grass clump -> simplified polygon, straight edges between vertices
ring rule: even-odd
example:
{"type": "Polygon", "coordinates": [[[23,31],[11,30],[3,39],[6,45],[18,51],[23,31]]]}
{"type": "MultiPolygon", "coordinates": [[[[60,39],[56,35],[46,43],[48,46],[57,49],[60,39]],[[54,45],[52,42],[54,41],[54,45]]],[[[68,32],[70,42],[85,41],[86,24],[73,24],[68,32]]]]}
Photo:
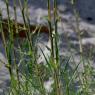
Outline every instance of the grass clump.
{"type": "MultiPolygon", "coordinates": [[[[9,0],[5,0],[5,5],[6,3],[8,17],[7,24],[7,29],[9,33],[8,32],[7,39],[5,36],[4,31],[5,33],[2,15],[2,9],[0,12],[1,13],[0,18],[0,28],[1,34],[7,60],[7,66],[4,62],[9,72],[10,76],[10,86],[9,90],[6,95],[94,95],[95,89],[94,90],[95,82],[95,71],[92,67],[89,60],[85,60],[85,57],[83,55],[83,49],[81,41],[81,37],[79,27],[78,17],[79,17],[75,9],[74,10],[75,15],[76,19],[76,23],[77,27],[76,30],[79,42],[80,55],[80,59],[77,65],[74,58],[75,57],[74,53],[70,53],[65,56],[60,60],[59,48],[58,43],[59,43],[58,26],[59,18],[57,10],[57,0],[54,0],[53,9],[54,19],[54,23],[52,26],[51,15],[51,11],[50,0],[47,1],[48,7],[48,18],[47,20],[49,28],[49,35],[50,47],[45,47],[50,51],[50,55],[47,59],[47,57],[42,49],[40,47],[41,52],[44,57],[45,61],[45,65],[44,62],[42,64],[38,64],[38,61],[39,57],[37,53],[38,53],[38,48],[37,44],[40,31],[42,25],[38,30],[37,27],[31,32],[31,28],[30,19],[29,17],[27,0],[24,0],[24,4],[22,5],[21,1],[19,0],[20,9],[22,14],[24,24],[22,28],[26,36],[26,37],[22,39],[18,37],[14,39],[14,32],[16,33],[18,34],[20,32],[19,29],[17,21],[16,6],[16,0],[14,0],[14,10],[15,20],[15,24],[11,22],[11,20],[9,10],[9,0]],[[79,72],[79,66],[83,64],[83,70],[79,72]],[[71,64],[75,64],[74,65],[72,69],[71,64]],[[38,32],[35,32],[37,28],[38,32]],[[49,88],[46,86],[49,85],[49,88]],[[15,31],[14,31],[14,27],[15,27],[15,31]],[[17,43],[16,47],[15,43],[17,43]],[[54,29],[51,28],[54,27],[54,29]]],[[[72,0],[73,8],[74,6],[74,1],[72,0]]],[[[71,49],[71,47],[68,48],[71,49]]]]}

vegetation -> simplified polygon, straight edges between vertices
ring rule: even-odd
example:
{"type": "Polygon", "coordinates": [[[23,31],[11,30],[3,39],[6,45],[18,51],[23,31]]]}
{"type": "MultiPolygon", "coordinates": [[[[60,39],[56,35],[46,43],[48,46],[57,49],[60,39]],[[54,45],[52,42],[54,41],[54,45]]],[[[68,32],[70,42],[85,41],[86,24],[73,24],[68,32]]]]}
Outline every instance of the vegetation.
{"type": "MultiPolygon", "coordinates": [[[[18,35],[15,39],[14,36],[14,31],[17,36],[19,33],[19,26],[17,22],[16,5],[16,0],[14,0],[14,5],[15,23],[12,22],[10,17],[9,10],[9,0],[5,0],[6,5],[7,9],[7,13],[8,17],[7,22],[4,22],[3,18],[2,17],[2,10],[0,10],[1,15],[0,16],[0,29],[4,47],[6,56],[8,63],[6,64],[4,63],[9,72],[10,76],[10,87],[8,91],[5,95],[94,95],[95,91],[95,71],[91,65],[90,61],[85,58],[82,44],[81,40],[81,36],[79,26],[78,17],[79,19],[78,13],[75,8],[74,6],[75,2],[74,0],[71,2],[74,9],[74,12],[76,20],[76,24],[77,26],[76,31],[79,42],[80,55],[80,59],[77,65],[75,61],[74,60],[74,54],[72,51],[60,60],[59,48],[58,44],[60,39],[58,33],[58,22],[62,20],[61,19],[58,14],[57,9],[57,0],[54,0],[53,8],[54,20],[54,25],[52,25],[51,19],[51,15],[50,0],[47,0],[48,8],[48,17],[46,18],[48,23],[49,29],[49,40],[51,45],[50,46],[52,47],[46,47],[50,52],[50,56],[47,58],[43,50],[41,48],[41,53],[44,57],[45,61],[46,64],[42,63],[43,64],[38,64],[38,61],[39,57],[37,53],[38,53],[38,48],[39,48],[36,43],[38,42],[38,38],[41,31],[40,30],[42,26],[38,26],[33,29],[31,33],[30,17],[29,19],[29,17],[27,0],[24,0],[24,4],[23,7],[20,0],[19,0],[20,8],[22,15],[24,23],[23,27],[21,27],[24,32],[26,36],[25,38],[20,38],[18,35]],[[4,28],[6,25],[6,30],[8,33],[7,37],[6,37],[4,28]],[[73,69],[69,67],[71,63],[75,65],[73,69]],[[79,66],[82,65],[83,70],[79,72],[79,66]],[[49,85],[50,83],[50,88],[47,89],[46,86],[49,85]],[[15,46],[15,43],[17,43],[17,46],[15,46]],[[34,32],[36,31],[36,28],[38,32],[34,32]],[[54,27],[54,29],[51,28],[54,27]],[[6,23],[8,24],[3,24],[6,23]]],[[[72,47],[70,45],[68,40],[68,44],[70,51],[72,47]]],[[[92,54],[91,57],[93,57],[92,54]]]]}

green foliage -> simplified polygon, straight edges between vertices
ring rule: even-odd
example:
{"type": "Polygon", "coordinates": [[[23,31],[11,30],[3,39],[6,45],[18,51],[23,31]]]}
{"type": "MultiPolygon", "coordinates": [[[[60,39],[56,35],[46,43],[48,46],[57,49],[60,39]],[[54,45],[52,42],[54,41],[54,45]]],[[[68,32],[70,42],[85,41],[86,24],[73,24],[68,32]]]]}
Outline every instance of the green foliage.
{"type": "MultiPolygon", "coordinates": [[[[76,31],[78,35],[78,39],[80,43],[80,51],[81,51],[80,58],[80,62],[76,65],[75,61],[74,60],[74,53],[71,52],[70,55],[68,54],[65,56],[60,60],[59,52],[59,48],[58,44],[59,40],[58,31],[58,19],[59,17],[57,13],[57,0],[54,0],[54,31],[52,31],[51,12],[50,4],[50,0],[48,0],[48,18],[46,18],[48,22],[49,26],[49,39],[51,43],[50,54],[51,52],[49,59],[47,58],[42,49],[40,49],[43,56],[44,56],[46,63],[45,65],[44,63],[38,64],[37,61],[39,57],[37,54],[37,44],[36,46],[37,40],[35,40],[35,38],[37,39],[39,35],[40,34],[30,34],[29,26],[30,24],[29,16],[28,11],[27,0],[24,0],[24,7],[22,7],[20,0],[19,0],[21,12],[23,17],[25,27],[28,28],[28,31],[26,39],[20,39],[18,38],[16,39],[17,43],[17,47],[16,48],[14,44],[13,31],[12,33],[13,29],[12,24],[10,20],[9,8],[9,4],[8,0],[6,0],[5,3],[6,3],[8,18],[8,30],[10,31],[9,34],[9,38],[6,42],[6,38],[4,36],[2,26],[2,17],[0,14],[0,30],[2,33],[3,42],[6,53],[6,57],[8,61],[8,62],[7,66],[10,74],[10,81],[11,83],[8,95],[94,95],[95,91],[95,71],[92,66],[91,66],[89,61],[85,61],[85,57],[83,57],[83,52],[81,49],[82,49],[80,32],[78,24],[78,16],[76,12],[75,11],[76,22],[77,27],[76,31]],[[51,91],[47,91],[44,84],[49,81],[50,81],[50,78],[52,78],[54,82],[51,85],[51,91]],[[79,68],[79,67],[82,63],[83,67],[83,69],[80,73],[79,68]],[[25,10],[26,8],[27,12],[26,14],[25,10]],[[70,65],[74,64],[73,67],[70,65]]],[[[16,9],[15,0],[14,1],[14,6],[15,16],[15,20],[17,19],[16,9]]],[[[71,3],[74,4],[75,2],[75,0],[71,0],[71,3]]],[[[70,49],[73,47],[69,47],[70,49]]],[[[1,10],[0,12],[1,14],[1,10]]]]}

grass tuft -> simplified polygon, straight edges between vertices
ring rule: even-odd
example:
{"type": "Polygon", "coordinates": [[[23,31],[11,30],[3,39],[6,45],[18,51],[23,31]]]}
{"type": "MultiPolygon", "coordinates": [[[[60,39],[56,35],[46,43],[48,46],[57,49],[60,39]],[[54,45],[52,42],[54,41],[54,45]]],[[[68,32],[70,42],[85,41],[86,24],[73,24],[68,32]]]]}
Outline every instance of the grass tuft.
{"type": "MultiPolygon", "coordinates": [[[[21,11],[24,24],[21,24],[17,22],[16,4],[16,0],[14,0],[14,20],[11,20],[10,14],[9,11],[9,0],[5,0],[7,15],[8,16],[7,20],[4,20],[2,16],[2,10],[0,10],[0,28],[1,36],[3,43],[7,60],[7,66],[4,62],[3,64],[5,64],[9,72],[10,76],[10,84],[9,89],[6,95],[94,95],[95,91],[95,71],[91,65],[90,59],[86,60],[83,54],[84,53],[82,44],[81,40],[81,36],[79,26],[79,19],[78,21],[79,16],[78,13],[75,8],[75,0],[72,0],[71,3],[74,9],[74,13],[76,20],[76,31],[79,42],[80,55],[79,56],[80,58],[78,64],[76,63],[75,58],[74,52],[69,51],[71,52],[70,53],[65,55],[61,60],[60,56],[60,52],[58,43],[59,43],[60,38],[58,34],[59,32],[58,30],[59,16],[57,8],[57,0],[54,0],[53,8],[54,24],[55,25],[52,25],[51,16],[51,7],[50,0],[47,0],[48,8],[48,17],[47,21],[49,27],[45,26],[40,26],[42,25],[36,26],[37,25],[32,26],[30,23],[30,16],[28,10],[28,5],[27,0],[24,0],[24,4],[22,5],[21,1],[19,0],[20,9],[21,11]],[[41,48],[37,46],[39,35],[42,31],[46,32],[45,31],[49,33],[50,48],[46,47],[50,52],[50,56],[47,57],[47,56],[41,48]],[[39,60],[38,52],[38,48],[40,48],[41,52],[41,54],[39,54],[44,56],[45,62],[43,61],[44,62],[38,64],[38,58],[39,60]],[[81,65],[83,66],[83,70],[79,71],[79,67],[81,65]],[[20,33],[24,33],[24,34],[23,38],[20,38],[20,33]],[[14,37],[14,33],[19,36],[14,37]],[[7,37],[5,36],[6,32],[8,33],[7,37]],[[52,26],[53,27],[55,28],[53,30],[52,26]],[[48,83],[47,85],[45,84],[48,83]]],[[[73,48],[69,45],[68,45],[70,50],[73,48]]],[[[1,64],[3,62],[0,60],[1,64]]],[[[68,40],[68,44],[69,44],[69,40],[67,39],[68,40]]]]}

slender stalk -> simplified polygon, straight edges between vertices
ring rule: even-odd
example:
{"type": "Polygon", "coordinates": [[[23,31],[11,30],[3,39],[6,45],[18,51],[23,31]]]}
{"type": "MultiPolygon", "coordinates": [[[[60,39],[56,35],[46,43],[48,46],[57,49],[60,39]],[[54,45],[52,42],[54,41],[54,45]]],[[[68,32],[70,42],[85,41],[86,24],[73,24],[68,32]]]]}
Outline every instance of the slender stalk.
{"type": "Polygon", "coordinates": [[[48,0],[48,17],[49,29],[49,40],[51,44],[51,57],[53,61],[54,57],[54,48],[53,39],[52,35],[53,35],[51,23],[51,13],[50,4],[50,0],[48,0]]]}
{"type": "Polygon", "coordinates": [[[9,33],[11,31],[10,26],[10,20],[9,7],[9,0],[5,0],[7,10],[8,20],[8,25],[9,33]]]}
{"type": "MultiPolygon", "coordinates": [[[[83,67],[84,73],[85,71],[85,63],[83,53],[83,49],[82,42],[81,33],[79,27],[79,14],[76,10],[74,6],[75,2],[75,0],[72,0],[72,3],[74,8],[74,12],[76,20],[76,31],[78,35],[79,44],[80,54],[80,58],[82,61],[83,67]]],[[[81,80],[82,86],[81,84],[82,88],[82,89],[85,93],[86,87],[85,85],[86,81],[85,83],[86,79],[87,81],[86,76],[82,76],[81,80]]]]}
{"type": "Polygon", "coordinates": [[[57,28],[58,24],[57,26],[58,21],[57,8],[57,0],[54,0],[54,19],[55,31],[55,38],[54,36],[55,40],[55,57],[57,62],[59,60],[59,56],[58,58],[59,55],[58,50],[58,26],[57,28]]]}
{"type": "Polygon", "coordinates": [[[58,46],[58,32],[57,25],[58,27],[57,23],[58,21],[57,8],[57,0],[54,0],[54,10],[53,8],[54,14],[54,19],[55,33],[54,40],[55,46],[54,44],[55,48],[54,46],[55,50],[55,62],[56,68],[54,70],[54,78],[55,82],[56,92],[57,95],[61,95],[61,91],[60,82],[60,72],[59,67],[60,69],[59,60],[59,55],[58,51],[59,53],[58,46]]]}
{"type": "Polygon", "coordinates": [[[82,44],[82,40],[79,27],[79,19],[78,14],[75,9],[76,22],[76,32],[78,33],[79,45],[81,55],[83,52],[82,44]]]}
{"type": "MultiPolygon", "coordinates": [[[[8,59],[8,51],[6,40],[3,29],[2,23],[3,23],[1,9],[0,11],[0,21],[1,25],[0,23],[1,32],[3,43],[3,44],[5,51],[6,58],[8,59]]],[[[10,78],[12,73],[10,64],[8,62],[8,66],[7,66],[10,74],[10,78]]],[[[10,60],[8,60],[8,61],[9,61],[10,60]]]]}
{"type": "MultiPolygon", "coordinates": [[[[14,31],[13,30],[14,26],[13,28],[13,23],[10,19],[9,8],[9,0],[6,0],[5,4],[6,3],[7,10],[8,20],[8,25],[9,35],[8,48],[7,47],[8,51],[7,50],[8,54],[7,52],[8,60],[8,62],[10,66],[10,70],[9,68],[11,78],[11,82],[12,90],[16,91],[17,92],[12,92],[15,93],[19,94],[19,89],[18,89],[19,85],[18,81],[20,81],[15,79],[16,77],[14,76],[15,74],[13,72],[12,68],[13,68],[12,64],[16,65],[15,66],[16,72],[17,78],[18,80],[18,71],[16,62],[16,58],[14,52],[14,40],[13,33],[14,31]],[[16,82],[18,83],[15,85],[13,85],[15,81],[16,82]],[[11,59],[14,58],[14,60],[11,59]],[[17,85],[18,87],[16,87],[17,85]],[[14,90],[14,89],[15,89],[16,90],[14,90]]],[[[15,19],[16,20],[17,20],[16,15],[16,5],[14,5],[15,19]]],[[[17,31],[17,23],[16,25],[16,33],[17,31]]],[[[15,3],[17,2],[15,1],[14,1],[15,3]]]]}
{"type": "Polygon", "coordinates": [[[2,38],[3,40],[3,44],[5,51],[6,59],[7,57],[7,46],[5,36],[3,30],[3,28],[2,23],[3,23],[1,9],[0,12],[0,26],[2,38]]]}
{"type": "MultiPolygon", "coordinates": [[[[24,27],[27,28],[27,23],[25,15],[25,5],[24,3],[24,8],[22,5],[20,0],[19,0],[20,8],[22,15],[24,23],[24,27]]],[[[28,31],[24,32],[26,33],[27,38],[30,49],[32,50],[32,45],[31,40],[29,36],[29,32],[28,31]]],[[[24,0],[24,2],[25,2],[25,1],[24,0]]]]}
{"type": "Polygon", "coordinates": [[[32,52],[33,50],[34,52],[34,48],[33,47],[35,47],[35,43],[33,42],[35,42],[35,38],[33,34],[33,31],[31,35],[30,24],[30,20],[29,16],[28,3],[27,4],[28,0],[25,0],[24,4],[24,8],[27,9],[25,11],[27,23],[28,33],[27,33],[29,37],[30,41],[30,46],[31,44],[30,52],[32,47],[32,52]]]}
{"type": "Polygon", "coordinates": [[[17,18],[16,7],[16,0],[14,0],[14,11],[15,21],[16,33],[18,33],[18,29],[17,22],[17,18]]]}

